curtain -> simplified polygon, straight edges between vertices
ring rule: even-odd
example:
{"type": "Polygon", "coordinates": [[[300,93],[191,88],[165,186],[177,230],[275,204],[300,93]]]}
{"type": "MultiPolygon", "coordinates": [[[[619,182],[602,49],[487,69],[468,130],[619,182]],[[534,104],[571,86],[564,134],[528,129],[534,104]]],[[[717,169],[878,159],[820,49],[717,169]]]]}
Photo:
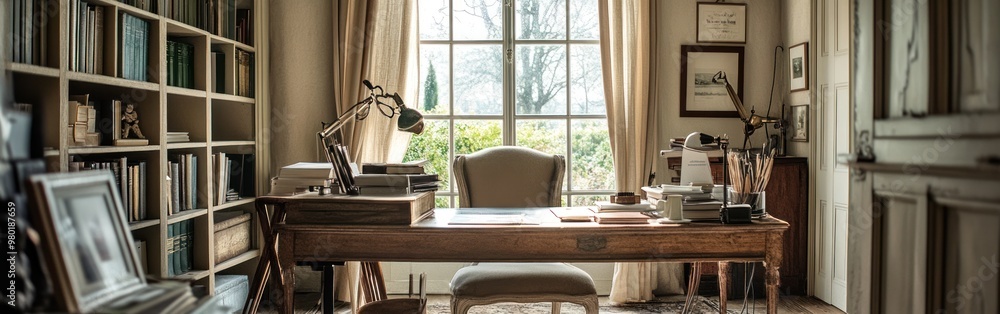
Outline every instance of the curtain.
{"type": "MultiPolygon", "coordinates": [[[[609,132],[613,156],[617,190],[639,192],[641,186],[645,185],[657,159],[658,153],[658,144],[657,102],[655,90],[656,74],[657,39],[655,13],[658,0],[600,0],[599,5],[601,56],[609,132]]],[[[680,264],[671,264],[644,262],[616,263],[609,300],[616,303],[649,301],[653,299],[653,291],[668,293],[682,293],[683,271],[680,264]]]]}
{"type": "MultiPolygon", "coordinates": [[[[417,5],[415,0],[396,1],[392,0],[341,0],[335,8],[335,37],[339,42],[338,49],[334,51],[335,67],[334,91],[336,96],[335,106],[340,115],[370,93],[361,81],[368,79],[372,84],[381,86],[388,93],[398,93],[405,103],[416,103],[417,91],[417,5]]],[[[343,141],[348,147],[352,159],[356,162],[376,162],[401,161],[411,134],[395,130],[397,115],[390,120],[379,113],[378,108],[372,107],[369,116],[364,120],[346,124],[342,129],[343,141]]],[[[337,299],[348,301],[355,307],[370,300],[361,300],[358,290],[360,271],[359,262],[348,262],[345,271],[338,271],[336,280],[337,299]]]]}

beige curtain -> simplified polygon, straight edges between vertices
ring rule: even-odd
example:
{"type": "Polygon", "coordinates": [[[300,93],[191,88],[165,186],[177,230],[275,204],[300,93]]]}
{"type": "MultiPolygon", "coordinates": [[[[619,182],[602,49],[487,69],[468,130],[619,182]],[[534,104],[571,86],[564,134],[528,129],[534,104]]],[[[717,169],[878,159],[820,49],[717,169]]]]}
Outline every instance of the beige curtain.
{"type": "MultiPolygon", "coordinates": [[[[417,5],[415,0],[340,0],[335,13],[337,20],[335,33],[340,45],[334,53],[335,63],[335,95],[338,114],[343,113],[369,93],[361,81],[367,79],[375,85],[380,85],[388,93],[399,93],[406,104],[416,103],[417,71],[417,5]]],[[[401,160],[410,137],[409,133],[399,132],[395,126],[398,115],[390,120],[379,113],[378,108],[373,107],[367,119],[347,124],[342,128],[344,143],[348,145],[352,159],[356,162],[384,162],[401,160]]],[[[339,269],[336,281],[337,299],[348,301],[355,307],[366,302],[358,293],[359,263],[349,262],[345,271],[339,269]]]]}
{"type": "MultiPolygon", "coordinates": [[[[645,185],[658,157],[657,137],[658,133],[657,112],[656,85],[656,57],[660,55],[656,50],[657,46],[656,21],[653,13],[658,0],[600,0],[599,5],[601,55],[609,129],[618,191],[639,192],[641,186],[645,185]]],[[[616,263],[609,300],[616,303],[649,301],[653,299],[653,291],[665,293],[682,293],[683,272],[680,264],[672,264],[642,262],[616,263]]]]}

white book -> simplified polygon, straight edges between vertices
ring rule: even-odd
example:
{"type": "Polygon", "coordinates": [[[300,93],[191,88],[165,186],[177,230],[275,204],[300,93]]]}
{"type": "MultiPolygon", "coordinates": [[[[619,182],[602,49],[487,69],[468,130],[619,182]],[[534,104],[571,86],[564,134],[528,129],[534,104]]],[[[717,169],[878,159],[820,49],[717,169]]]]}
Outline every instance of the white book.
{"type": "Polygon", "coordinates": [[[646,211],[654,209],[648,202],[643,201],[637,204],[616,204],[609,201],[596,201],[595,204],[598,208],[598,212],[621,211],[646,211]]]}

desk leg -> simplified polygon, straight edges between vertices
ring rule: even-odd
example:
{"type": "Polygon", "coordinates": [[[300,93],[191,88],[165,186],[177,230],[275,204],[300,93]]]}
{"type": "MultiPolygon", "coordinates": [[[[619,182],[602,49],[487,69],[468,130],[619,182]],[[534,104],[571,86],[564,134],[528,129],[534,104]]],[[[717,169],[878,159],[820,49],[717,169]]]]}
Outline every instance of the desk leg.
{"type": "Polygon", "coordinates": [[[727,313],[728,290],[729,288],[730,262],[721,261],[723,262],[718,262],[718,275],[719,295],[720,313],[727,313]]]}
{"type": "Polygon", "coordinates": [[[279,285],[283,282],[279,274],[271,275],[277,272],[276,235],[271,228],[284,220],[284,214],[283,205],[274,205],[274,213],[269,219],[266,204],[259,202],[255,205],[263,237],[263,244],[261,248],[261,254],[258,265],[255,272],[249,294],[247,300],[245,301],[243,313],[247,314],[252,313],[257,313],[266,288],[267,283],[272,275],[278,281],[279,285]]]}
{"type": "Polygon", "coordinates": [[[767,313],[772,314],[776,314],[777,312],[779,287],[780,283],[779,269],[782,261],[782,247],[783,243],[782,233],[778,232],[771,232],[767,234],[766,255],[764,265],[766,269],[766,283],[767,313]]]}
{"type": "Polygon", "coordinates": [[[293,314],[294,310],[294,284],[295,280],[294,275],[295,264],[294,255],[294,233],[288,232],[284,232],[279,235],[279,240],[281,244],[278,248],[278,256],[280,273],[283,280],[282,287],[282,299],[280,307],[283,313],[288,314],[293,314]]]}
{"type": "Polygon", "coordinates": [[[333,264],[329,263],[325,263],[323,266],[323,287],[322,306],[323,314],[333,314],[335,301],[334,281],[335,269],[333,264]]]}

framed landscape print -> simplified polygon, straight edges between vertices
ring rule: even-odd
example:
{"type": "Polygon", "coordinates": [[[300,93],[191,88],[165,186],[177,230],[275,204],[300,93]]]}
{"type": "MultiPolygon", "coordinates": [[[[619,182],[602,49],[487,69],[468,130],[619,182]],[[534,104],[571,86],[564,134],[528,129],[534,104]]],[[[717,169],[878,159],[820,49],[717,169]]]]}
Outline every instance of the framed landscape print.
{"type": "Polygon", "coordinates": [[[742,102],[743,89],[744,47],[731,46],[715,46],[683,45],[681,57],[680,117],[739,117],[726,86],[727,81],[742,102]]]}
{"type": "Polygon", "coordinates": [[[808,142],[809,114],[808,105],[798,105],[794,106],[791,106],[789,134],[792,141],[803,142],[808,142]]]}
{"type": "Polygon", "coordinates": [[[808,51],[808,43],[803,43],[793,46],[789,50],[789,69],[790,79],[789,79],[791,91],[801,91],[809,89],[809,74],[808,51]]]}
{"type": "Polygon", "coordinates": [[[747,6],[743,3],[729,3],[708,2],[704,3],[698,3],[697,10],[697,42],[702,43],[735,43],[742,44],[746,43],[746,12],[747,6]]]}

